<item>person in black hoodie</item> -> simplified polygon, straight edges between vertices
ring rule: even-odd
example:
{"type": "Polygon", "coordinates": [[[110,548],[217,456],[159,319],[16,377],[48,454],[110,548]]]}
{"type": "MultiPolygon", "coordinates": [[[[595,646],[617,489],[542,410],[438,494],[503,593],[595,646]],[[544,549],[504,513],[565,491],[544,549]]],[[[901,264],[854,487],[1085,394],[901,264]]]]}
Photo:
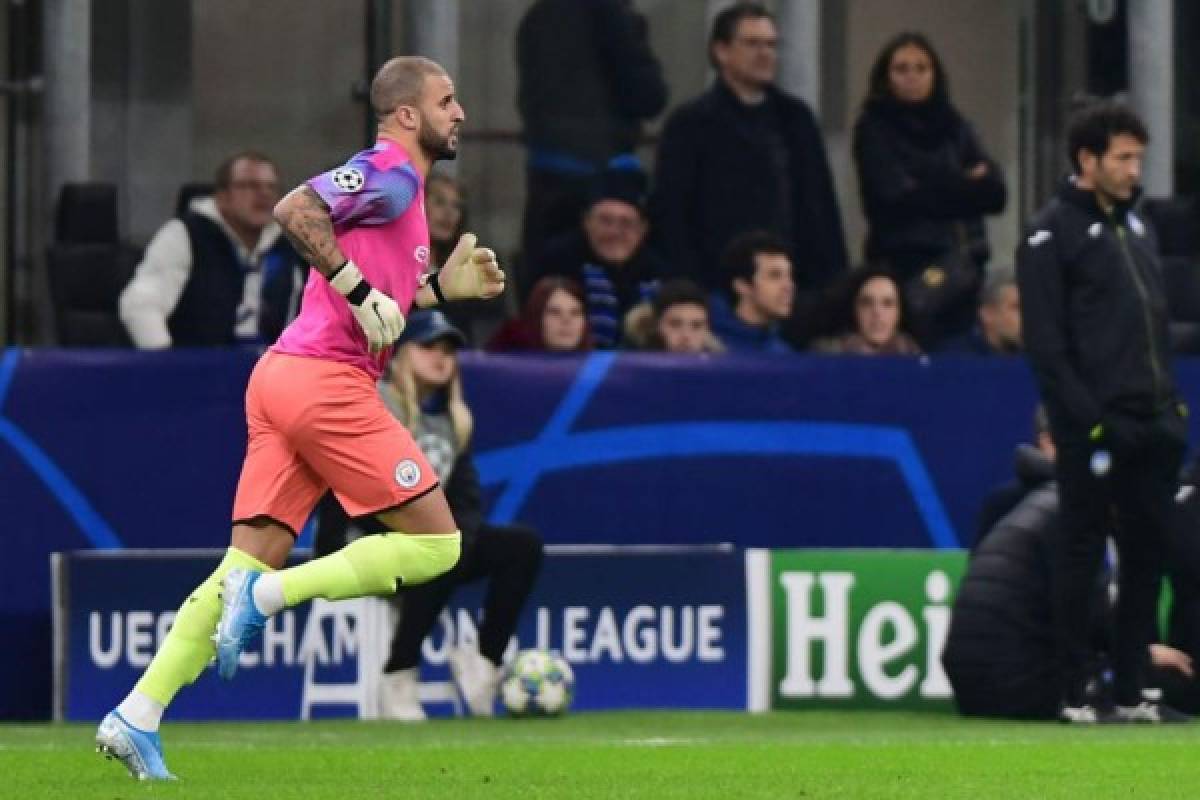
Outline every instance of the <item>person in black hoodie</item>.
{"type": "Polygon", "coordinates": [[[926,283],[925,291],[945,291],[945,299],[925,310],[919,303],[921,318],[912,320],[926,349],[947,337],[965,332],[973,322],[975,298],[991,253],[982,216],[1000,213],[1006,205],[1006,185],[998,166],[983,150],[973,129],[950,101],[947,78],[942,63],[929,40],[921,33],[904,32],[891,39],[880,52],[870,72],[868,94],[855,126],[853,150],[868,227],[865,256],[869,262],[888,264],[911,294],[913,286],[926,283]],[[946,274],[948,256],[965,265],[965,281],[946,274]]]}
{"type": "Polygon", "coordinates": [[[1143,123],[1129,108],[1103,101],[1079,110],[1070,123],[1067,139],[1074,175],[1064,182],[1056,196],[1035,215],[1016,254],[1026,349],[1049,417],[1057,451],[1056,472],[1061,498],[1061,531],[1055,541],[1054,604],[1065,719],[1089,723],[1097,717],[1083,695],[1088,646],[1084,635],[1091,587],[1101,567],[1108,526],[1113,521],[1121,569],[1114,652],[1115,696],[1118,713],[1134,720],[1158,721],[1158,706],[1143,701],[1147,646],[1154,634],[1155,615],[1167,548],[1169,514],[1186,445],[1187,411],[1177,394],[1168,359],[1167,310],[1154,232],[1133,208],[1139,196],[1140,167],[1148,136],[1143,123]]]}
{"type": "Polygon", "coordinates": [[[709,90],[675,110],[666,120],[656,157],[655,192],[651,199],[652,230],[667,260],[671,277],[688,277],[713,292],[724,292],[726,278],[721,265],[722,254],[737,236],[751,231],[764,230],[785,240],[794,269],[798,300],[784,332],[794,347],[803,347],[811,333],[812,307],[822,290],[848,269],[843,228],[822,136],[815,115],[803,101],[775,87],[777,33],[772,15],[758,3],[738,3],[714,17],[708,52],[718,78],[709,90]]]}
{"type": "MultiPolygon", "coordinates": [[[[574,227],[586,205],[591,182],[603,169],[638,169],[635,153],[643,123],[660,113],[666,106],[668,93],[659,62],[650,48],[647,22],[629,0],[537,0],[521,20],[517,35],[517,104],[523,123],[523,138],[528,149],[527,190],[522,241],[522,270],[528,259],[536,259],[547,240],[574,227]]],[[[524,295],[532,283],[523,272],[517,276],[524,295]]]]}

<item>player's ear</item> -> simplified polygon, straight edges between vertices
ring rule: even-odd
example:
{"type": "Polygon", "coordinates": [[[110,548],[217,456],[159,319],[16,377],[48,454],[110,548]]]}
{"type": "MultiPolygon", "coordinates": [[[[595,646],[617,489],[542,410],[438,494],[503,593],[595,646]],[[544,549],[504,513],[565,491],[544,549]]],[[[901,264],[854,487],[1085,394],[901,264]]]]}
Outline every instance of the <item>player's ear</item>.
{"type": "Polygon", "coordinates": [[[400,105],[393,112],[397,120],[404,129],[416,131],[419,127],[419,113],[415,107],[406,105],[400,105]]]}

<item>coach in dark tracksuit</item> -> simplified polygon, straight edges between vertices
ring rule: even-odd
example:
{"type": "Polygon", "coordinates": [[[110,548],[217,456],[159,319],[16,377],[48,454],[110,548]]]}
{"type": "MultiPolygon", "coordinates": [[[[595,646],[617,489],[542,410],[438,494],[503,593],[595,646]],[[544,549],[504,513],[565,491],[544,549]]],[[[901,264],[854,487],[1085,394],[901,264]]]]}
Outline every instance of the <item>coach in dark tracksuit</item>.
{"type": "Polygon", "coordinates": [[[1072,121],[1067,139],[1076,173],[1032,220],[1016,256],[1027,352],[1045,404],[1058,453],[1056,468],[1063,524],[1055,546],[1053,593],[1058,656],[1062,667],[1063,719],[1092,722],[1095,710],[1086,707],[1084,696],[1090,590],[1102,564],[1106,535],[1115,535],[1121,565],[1113,663],[1117,712],[1138,720],[1157,721],[1157,708],[1142,703],[1148,645],[1154,639],[1155,612],[1163,570],[1167,523],[1186,440],[1186,410],[1180,402],[1170,371],[1165,300],[1155,239],[1149,226],[1133,209],[1147,134],[1142,123],[1129,109],[1103,102],[1082,110],[1072,121]]]}

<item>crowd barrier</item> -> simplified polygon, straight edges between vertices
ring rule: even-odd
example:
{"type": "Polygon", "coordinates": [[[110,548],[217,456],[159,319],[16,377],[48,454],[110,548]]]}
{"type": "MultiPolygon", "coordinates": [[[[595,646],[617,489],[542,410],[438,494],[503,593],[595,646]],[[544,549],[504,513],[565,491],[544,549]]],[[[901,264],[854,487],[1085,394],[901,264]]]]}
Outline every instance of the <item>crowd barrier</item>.
{"type": "MultiPolygon", "coordinates": [[[[535,646],[559,651],[572,666],[577,678],[576,709],[681,708],[768,710],[774,708],[944,708],[951,693],[938,659],[949,625],[949,608],[964,560],[961,552],[909,551],[737,550],[729,546],[558,546],[552,546],[508,652],[535,646]]],[[[54,555],[55,719],[98,720],[134,684],[169,628],[182,595],[214,569],[222,550],[187,551],[86,551],[54,555]]],[[[368,598],[337,602],[318,601],[281,612],[243,658],[234,682],[222,682],[210,667],[171,707],[173,720],[298,719],[337,715],[377,718],[378,681],[396,615],[393,602],[368,598]]],[[[423,646],[421,696],[431,716],[463,713],[445,665],[449,646],[475,643],[482,587],[458,592],[423,646]]]]}
{"type": "MultiPolygon", "coordinates": [[[[978,505],[990,486],[1011,478],[1013,445],[1029,438],[1036,392],[1022,359],[797,357],[683,357],[658,354],[598,354],[580,357],[463,353],[465,389],[477,419],[474,447],[490,519],[532,523],[551,544],[732,544],[740,548],[839,547],[955,549],[971,539],[978,505]]],[[[245,445],[243,392],[256,353],[194,350],[159,353],[11,349],[0,352],[0,516],[6,556],[0,563],[0,637],[21,643],[25,659],[0,662],[0,718],[48,716],[51,708],[49,553],[88,549],[221,547],[228,541],[230,506],[245,445]]],[[[1180,386],[1195,408],[1200,397],[1200,373],[1194,360],[1179,364],[1180,386]]]]}

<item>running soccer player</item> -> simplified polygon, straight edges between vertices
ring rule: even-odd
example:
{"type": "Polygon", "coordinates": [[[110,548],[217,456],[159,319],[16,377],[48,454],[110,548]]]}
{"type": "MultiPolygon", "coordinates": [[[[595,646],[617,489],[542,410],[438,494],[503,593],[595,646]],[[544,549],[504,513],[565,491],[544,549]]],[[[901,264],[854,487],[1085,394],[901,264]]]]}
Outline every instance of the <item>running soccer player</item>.
{"type": "Polygon", "coordinates": [[[299,315],[255,367],[245,394],[249,442],[233,508],[232,543],[219,567],[184,602],[166,639],[134,689],[100,724],[95,738],[99,752],[119,759],[137,779],[170,779],[157,730],[165,709],[182,687],[193,682],[216,654],[220,676],[232,678],[241,653],[272,614],[318,596],[332,600],[393,593],[398,584],[421,584],[449,570],[459,558],[461,537],[434,472],[408,432],[388,412],[374,386],[405,323],[402,309],[431,306],[448,300],[495,297],[503,291],[505,277],[490,249],[476,247],[473,234],[464,234],[440,271],[429,271],[429,238],[423,203],[424,184],[434,160],[455,158],[464,113],[446,70],[426,58],[400,56],[383,65],[371,83],[370,101],[379,123],[376,145],[292,191],[276,206],[275,215],[296,249],[312,266],[299,315]],[[281,570],[311,509],[329,487],[350,515],[374,514],[390,532],[361,538],[334,554],[281,570]]]}

